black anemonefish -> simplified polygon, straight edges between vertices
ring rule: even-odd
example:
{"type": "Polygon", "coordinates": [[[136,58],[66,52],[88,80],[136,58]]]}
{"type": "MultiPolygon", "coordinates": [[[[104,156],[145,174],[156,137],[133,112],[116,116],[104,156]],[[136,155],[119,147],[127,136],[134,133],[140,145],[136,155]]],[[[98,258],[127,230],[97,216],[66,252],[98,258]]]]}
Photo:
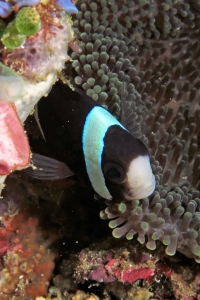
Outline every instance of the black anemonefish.
{"type": "Polygon", "coordinates": [[[33,155],[33,163],[39,168],[35,171],[29,169],[30,175],[37,178],[53,180],[73,175],[73,171],[77,177],[82,178],[93,187],[94,191],[102,197],[109,200],[114,199],[128,200],[141,199],[150,195],[155,190],[155,177],[152,171],[148,151],[146,147],[141,141],[137,139],[126,129],[105,109],[97,104],[82,91],[76,88],[74,92],[68,85],[66,85],[58,81],[48,96],[39,102],[37,110],[39,122],[45,137],[47,144],[53,149],[56,158],[63,162],[61,162],[38,155],[33,155]]]}

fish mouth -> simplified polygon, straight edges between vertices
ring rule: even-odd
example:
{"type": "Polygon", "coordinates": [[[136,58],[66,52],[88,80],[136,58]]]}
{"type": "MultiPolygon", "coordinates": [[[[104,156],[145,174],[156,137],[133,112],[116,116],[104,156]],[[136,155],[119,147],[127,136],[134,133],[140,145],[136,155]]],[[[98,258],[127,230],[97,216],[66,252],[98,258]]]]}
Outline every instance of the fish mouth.
{"type": "Polygon", "coordinates": [[[137,200],[145,198],[149,196],[154,192],[156,183],[155,177],[152,173],[152,178],[150,183],[145,184],[147,185],[143,185],[133,188],[129,189],[125,195],[125,198],[128,200],[137,200]]]}

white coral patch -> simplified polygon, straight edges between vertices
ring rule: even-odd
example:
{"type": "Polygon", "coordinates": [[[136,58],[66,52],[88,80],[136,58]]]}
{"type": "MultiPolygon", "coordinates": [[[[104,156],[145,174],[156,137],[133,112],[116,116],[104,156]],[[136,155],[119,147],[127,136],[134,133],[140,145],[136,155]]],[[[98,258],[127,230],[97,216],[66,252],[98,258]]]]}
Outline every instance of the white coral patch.
{"type": "Polygon", "coordinates": [[[37,102],[38,102],[41,97],[48,94],[56,80],[57,80],[57,75],[54,73],[50,73],[47,77],[45,81],[41,81],[37,83],[25,79],[25,95],[21,98],[15,101],[15,104],[19,118],[20,118],[21,122],[24,122],[37,102]]]}

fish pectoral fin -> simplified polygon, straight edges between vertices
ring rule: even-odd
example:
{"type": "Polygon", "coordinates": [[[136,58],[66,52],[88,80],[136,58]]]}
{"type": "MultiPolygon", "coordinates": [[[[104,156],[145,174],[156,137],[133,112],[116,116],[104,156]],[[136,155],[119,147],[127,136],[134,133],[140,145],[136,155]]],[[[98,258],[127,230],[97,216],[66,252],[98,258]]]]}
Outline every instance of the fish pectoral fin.
{"type": "Polygon", "coordinates": [[[48,157],[34,153],[32,153],[32,160],[33,166],[30,167],[24,170],[24,171],[27,175],[37,179],[46,180],[57,180],[69,177],[74,175],[74,172],[64,163],[49,157],[48,157]]]}

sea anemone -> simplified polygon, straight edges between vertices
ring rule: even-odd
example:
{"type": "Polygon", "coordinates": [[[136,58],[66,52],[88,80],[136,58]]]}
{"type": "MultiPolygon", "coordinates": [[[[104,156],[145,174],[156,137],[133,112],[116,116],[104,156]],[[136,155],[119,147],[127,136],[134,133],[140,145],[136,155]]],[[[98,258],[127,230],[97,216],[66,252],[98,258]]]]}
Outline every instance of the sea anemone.
{"type": "Polygon", "coordinates": [[[140,243],[145,243],[149,249],[155,249],[157,240],[163,241],[168,255],[173,255],[177,250],[199,261],[199,228],[198,215],[200,182],[199,171],[199,118],[200,112],[198,103],[199,93],[199,53],[200,45],[198,36],[200,3],[191,1],[173,3],[166,1],[161,5],[157,2],[153,3],[132,1],[102,1],[95,3],[91,1],[80,2],[80,10],[74,23],[76,34],[80,42],[82,54],[72,52],[73,66],[76,73],[74,82],[81,85],[91,97],[99,103],[104,105],[122,121],[132,133],[139,137],[148,145],[151,156],[153,169],[157,179],[157,188],[153,196],[138,202],[129,202],[123,201],[117,204],[107,203],[108,208],[101,212],[101,218],[116,219],[110,222],[110,227],[115,228],[113,233],[116,238],[126,234],[129,240],[136,234],[140,243]],[[128,92],[122,93],[123,81],[128,92]]]}

